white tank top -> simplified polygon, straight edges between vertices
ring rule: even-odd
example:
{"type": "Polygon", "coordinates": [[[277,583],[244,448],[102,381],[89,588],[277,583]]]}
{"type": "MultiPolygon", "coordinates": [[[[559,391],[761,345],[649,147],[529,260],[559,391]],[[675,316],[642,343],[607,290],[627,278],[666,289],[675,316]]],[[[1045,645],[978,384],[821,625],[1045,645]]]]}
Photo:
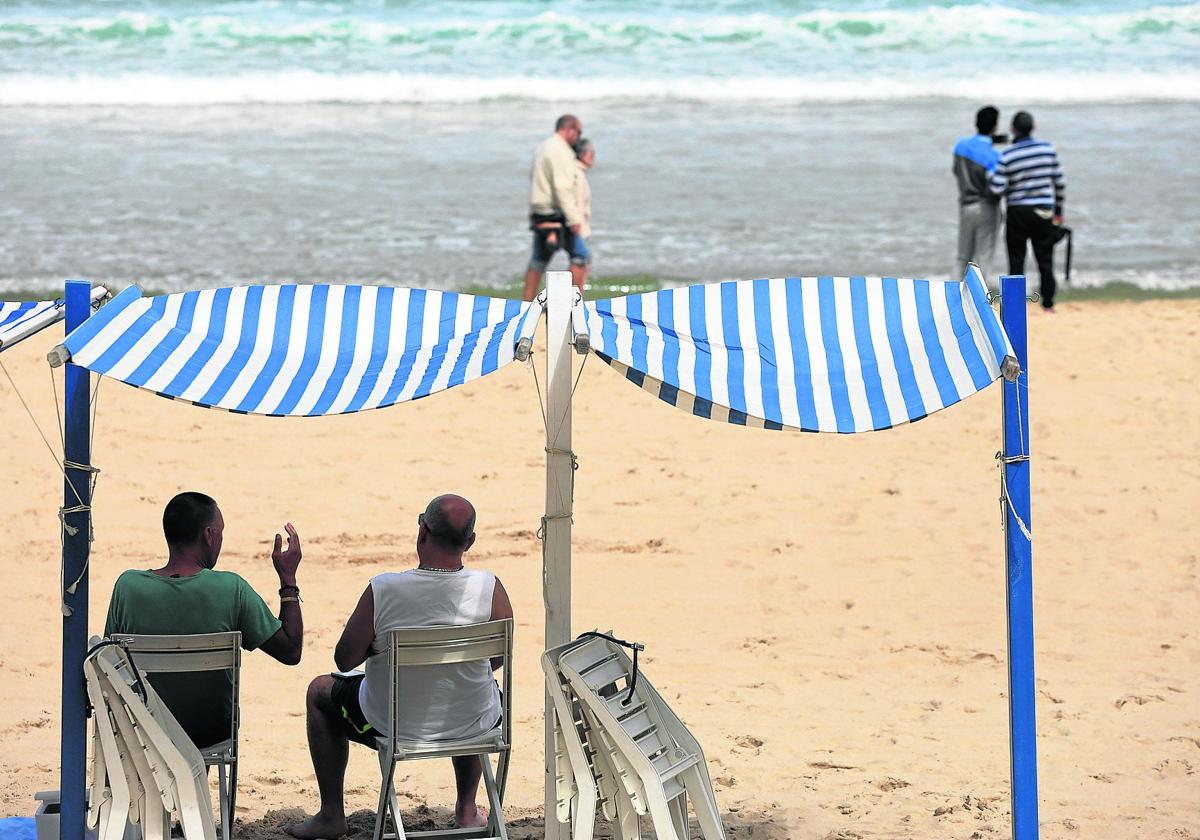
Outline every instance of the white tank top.
{"type": "MultiPolygon", "coordinates": [[[[358,698],[365,718],[378,732],[387,736],[390,726],[388,707],[388,662],[386,632],[400,628],[475,624],[490,621],[495,578],[491,572],[463,569],[452,573],[416,569],[398,573],[384,573],[371,579],[374,608],[374,650],[383,651],[368,658],[358,698]]],[[[452,740],[478,735],[493,728],[500,717],[499,692],[488,661],[470,663],[406,667],[401,672],[398,692],[400,740],[408,742],[452,740]]]]}

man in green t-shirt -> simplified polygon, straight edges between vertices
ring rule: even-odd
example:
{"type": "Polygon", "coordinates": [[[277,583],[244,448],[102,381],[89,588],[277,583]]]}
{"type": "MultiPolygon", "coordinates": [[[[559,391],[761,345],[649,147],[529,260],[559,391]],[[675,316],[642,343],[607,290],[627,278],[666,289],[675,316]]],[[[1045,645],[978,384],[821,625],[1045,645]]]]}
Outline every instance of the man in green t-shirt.
{"type": "MultiPolygon", "coordinates": [[[[110,602],[104,635],[123,634],[170,635],[240,631],[244,650],[260,649],[287,666],[300,663],[303,644],[303,626],[296,572],[302,556],[298,534],[290,522],[285,527],[289,539],[284,551],[282,536],[276,533],[272,560],[280,582],[280,611],[275,617],[255,590],[235,572],[214,571],[222,546],[224,520],[214,499],[202,493],[186,492],[173,497],[163,513],[163,527],[169,554],[166,565],[156,570],[127,570],[117,579],[110,602]]],[[[201,748],[229,739],[232,718],[231,689],[233,676],[230,671],[150,674],[150,682],[196,745],[201,748]]]]}

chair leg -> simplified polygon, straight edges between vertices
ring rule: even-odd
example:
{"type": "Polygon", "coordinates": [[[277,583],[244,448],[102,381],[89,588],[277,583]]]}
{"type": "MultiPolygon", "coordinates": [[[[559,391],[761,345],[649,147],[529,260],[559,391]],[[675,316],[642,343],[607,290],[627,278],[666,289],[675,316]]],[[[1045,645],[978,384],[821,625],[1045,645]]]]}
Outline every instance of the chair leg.
{"type": "Polygon", "coordinates": [[[615,804],[617,811],[617,820],[612,824],[614,835],[619,840],[641,840],[641,834],[639,817],[636,810],[628,799],[619,795],[615,804]]]}
{"type": "Polygon", "coordinates": [[[170,814],[163,809],[161,802],[157,797],[147,797],[144,801],[146,806],[141,815],[141,823],[143,840],[170,840],[170,826],[169,822],[170,814]]]}
{"type": "MultiPolygon", "coordinates": [[[[594,786],[590,789],[594,792],[590,797],[586,797],[582,791],[575,797],[575,804],[571,807],[570,840],[593,840],[595,825],[597,805],[597,799],[594,786]]],[[[623,840],[618,826],[614,824],[613,829],[616,840],[623,840]]]]}
{"type": "MultiPolygon", "coordinates": [[[[502,796],[497,784],[497,780],[493,772],[490,756],[484,754],[479,756],[482,768],[485,788],[489,803],[489,818],[488,827],[489,835],[495,837],[499,840],[507,840],[506,824],[503,814],[502,796]]],[[[502,756],[499,760],[503,760],[502,756]]]]}
{"type": "Polygon", "coordinates": [[[687,840],[686,836],[681,838],[677,833],[673,810],[662,796],[661,791],[654,793],[647,791],[647,809],[651,816],[655,835],[658,840],[687,840]]]}
{"type": "Polygon", "coordinates": [[[237,784],[238,766],[236,756],[233,761],[228,765],[229,778],[228,797],[228,807],[231,833],[235,821],[236,813],[237,784]]]}
{"type": "Polygon", "coordinates": [[[405,834],[394,787],[394,777],[396,764],[391,752],[380,751],[378,755],[380,763],[382,780],[373,840],[383,840],[386,836],[386,823],[389,813],[394,827],[394,837],[398,840],[405,840],[405,834]]]}
{"type": "Polygon", "coordinates": [[[501,801],[503,801],[505,794],[508,774],[510,766],[510,752],[507,750],[498,754],[496,774],[497,782],[497,787],[501,801]]]}
{"type": "Polygon", "coordinates": [[[672,816],[674,829],[682,840],[690,840],[690,833],[688,821],[687,806],[687,798],[686,793],[682,793],[668,802],[668,809],[672,816]]]}
{"type": "Polygon", "coordinates": [[[220,761],[217,765],[218,771],[218,807],[220,819],[221,840],[231,840],[231,810],[228,792],[228,783],[226,765],[220,761]]]}
{"type": "Polygon", "coordinates": [[[699,767],[693,767],[683,773],[682,780],[691,799],[704,840],[727,840],[718,807],[712,794],[711,783],[706,771],[699,767]]]}

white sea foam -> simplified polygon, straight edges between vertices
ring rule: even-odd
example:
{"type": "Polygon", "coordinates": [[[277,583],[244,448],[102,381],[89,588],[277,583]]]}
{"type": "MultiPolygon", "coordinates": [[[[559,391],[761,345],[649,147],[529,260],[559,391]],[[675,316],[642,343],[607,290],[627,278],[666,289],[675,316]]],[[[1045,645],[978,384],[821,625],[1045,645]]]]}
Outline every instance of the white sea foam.
{"type": "MultiPolygon", "coordinates": [[[[459,16],[418,9],[399,14],[380,14],[377,9],[310,8],[302,14],[260,7],[254,13],[231,15],[225,5],[197,6],[188,15],[167,7],[159,12],[123,10],[110,15],[70,14],[20,14],[20,7],[0,18],[0,38],[11,45],[23,45],[175,39],[175,46],[244,47],[257,42],[302,46],[323,42],[371,44],[469,42],[476,47],[487,42],[537,41],[543,46],[568,39],[577,44],[616,48],[669,41],[678,44],[706,42],[790,44],[845,41],[888,47],[915,48],[970,41],[983,44],[1040,45],[1058,41],[1112,43],[1158,37],[1194,43],[1200,35],[1200,4],[1158,5],[1132,10],[1073,10],[1068,7],[1017,8],[996,3],[972,3],[894,8],[819,8],[795,13],[788,4],[762,4],[763,11],[747,14],[712,4],[701,6],[566,6],[564,11],[540,10],[518,2],[508,6],[491,4],[476,15],[459,16]]],[[[77,12],[68,5],[60,10],[77,12]]]]}
{"type": "Polygon", "coordinates": [[[471,103],[506,99],[545,101],[651,100],[728,103],[737,101],[782,103],[884,101],[932,98],[984,99],[1033,103],[1178,102],[1200,101],[1200,70],[1179,69],[1165,72],[1113,71],[1098,73],[1012,73],[969,76],[841,78],[760,76],[732,77],[593,77],[565,83],[562,79],[521,76],[493,77],[387,73],[323,74],[309,71],[193,76],[141,73],[59,76],[25,74],[0,76],[0,106],[196,106],[226,104],[301,104],[324,103],[373,104],[471,103]]]}

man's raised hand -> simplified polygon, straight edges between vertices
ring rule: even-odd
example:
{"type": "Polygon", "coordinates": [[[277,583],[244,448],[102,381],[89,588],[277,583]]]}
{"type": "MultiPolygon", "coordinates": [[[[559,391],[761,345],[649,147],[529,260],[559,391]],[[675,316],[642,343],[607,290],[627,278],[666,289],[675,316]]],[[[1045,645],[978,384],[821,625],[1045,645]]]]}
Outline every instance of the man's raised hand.
{"type": "Polygon", "coordinates": [[[288,537],[286,550],[283,549],[283,540],[282,535],[276,533],[272,555],[273,564],[282,586],[296,586],[296,571],[302,557],[299,535],[293,525],[289,522],[285,527],[288,537]]]}

